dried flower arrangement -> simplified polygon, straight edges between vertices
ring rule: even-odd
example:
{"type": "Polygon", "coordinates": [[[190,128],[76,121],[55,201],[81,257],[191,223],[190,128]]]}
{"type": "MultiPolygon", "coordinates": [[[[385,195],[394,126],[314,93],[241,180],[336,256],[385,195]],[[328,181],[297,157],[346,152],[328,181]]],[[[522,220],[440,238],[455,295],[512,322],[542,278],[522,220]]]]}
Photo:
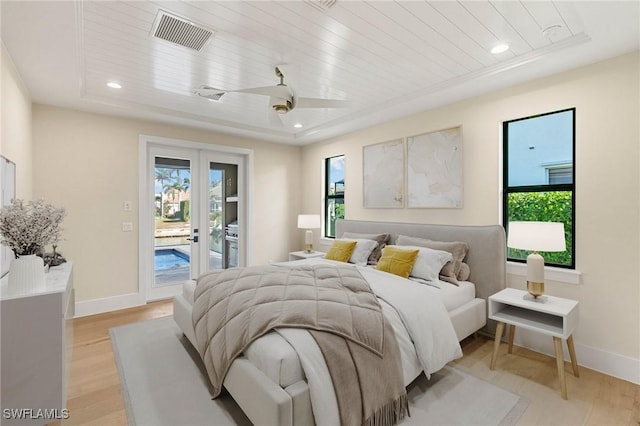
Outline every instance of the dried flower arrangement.
{"type": "Polygon", "coordinates": [[[12,249],[16,258],[26,255],[43,254],[45,247],[50,244],[55,247],[61,239],[61,224],[66,214],[65,208],[57,208],[41,199],[27,202],[19,199],[13,199],[11,205],[3,207],[0,211],[0,234],[2,238],[1,244],[8,246],[12,249]]]}

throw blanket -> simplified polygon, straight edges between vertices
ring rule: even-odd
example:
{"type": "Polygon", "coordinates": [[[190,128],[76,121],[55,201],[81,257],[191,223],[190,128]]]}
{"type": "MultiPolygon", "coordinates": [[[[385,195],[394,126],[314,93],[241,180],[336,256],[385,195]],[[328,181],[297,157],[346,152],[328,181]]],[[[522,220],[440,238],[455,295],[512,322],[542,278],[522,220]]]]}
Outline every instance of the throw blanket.
{"type": "Polygon", "coordinates": [[[385,362],[375,354],[347,340],[326,332],[310,331],[323,354],[332,380],[338,404],[341,425],[395,425],[408,414],[408,397],[403,383],[399,349],[391,326],[385,319],[384,323],[385,343],[383,356],[385,360],[391,359],[395,362],[385,362]]]}
{"type": "Polygon", "coordinates": [[[402,378],[399,351],[393,332],[384,319],[379,303],[367,283],[357,269],[349,266],[318,265],[289,269],[268,266],[241,268],[213,271],[200,277],[196,286],[193,318],[197,344],[214,390],[214,398],[220,394],[224,378],[232,362],[256,338],[277,327],[299,327],[315,330],[314,336],[323,353],[340,399],[344,401],[339,408],[343,424],[363,424],[380,425],[395,424],[408,413],[408,402],[402,378]],[[345,362],[352,364],[349,382],[352,386],[344,386],[345,362]],[[350,357],[351,361],[345,361],[345,355],[350,357]]]}

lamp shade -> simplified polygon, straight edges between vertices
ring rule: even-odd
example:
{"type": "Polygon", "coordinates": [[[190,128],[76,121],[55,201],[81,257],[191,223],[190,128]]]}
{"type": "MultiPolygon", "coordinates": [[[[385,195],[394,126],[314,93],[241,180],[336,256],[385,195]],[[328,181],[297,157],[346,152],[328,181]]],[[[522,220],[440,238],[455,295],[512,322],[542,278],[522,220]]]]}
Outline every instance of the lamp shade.
{"type": "Polygon", "coordinates": [[[511,248],[535,251],[550,252],[564,252],[566,248],[564,229],[564,223],[552,222],[514,221],[509,223],[508,232],[507,246],[511,248]]]}
{"type": "Polygon", "coordinates": [[[308,214],[299,214],[298,217],[298,228],[303,229],[316,229],[320,228],[320,215],[308,214]]]}

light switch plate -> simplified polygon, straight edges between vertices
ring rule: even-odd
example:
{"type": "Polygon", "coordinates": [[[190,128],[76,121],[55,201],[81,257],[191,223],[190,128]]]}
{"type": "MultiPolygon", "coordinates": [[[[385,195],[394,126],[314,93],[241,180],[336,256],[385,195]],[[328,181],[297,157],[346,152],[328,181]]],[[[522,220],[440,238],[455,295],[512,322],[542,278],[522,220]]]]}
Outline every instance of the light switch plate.
{"type": "Polygon", "coordinates": [[[132,202],[130,201],[123,201],[123,211],[132,211],[132,202]]]}
{"type": "Polygon", "coordinates": [[[133,226],[132,222],[122,222],[122,231],[125,232],[129,232],[133,231],[133,226]]]}

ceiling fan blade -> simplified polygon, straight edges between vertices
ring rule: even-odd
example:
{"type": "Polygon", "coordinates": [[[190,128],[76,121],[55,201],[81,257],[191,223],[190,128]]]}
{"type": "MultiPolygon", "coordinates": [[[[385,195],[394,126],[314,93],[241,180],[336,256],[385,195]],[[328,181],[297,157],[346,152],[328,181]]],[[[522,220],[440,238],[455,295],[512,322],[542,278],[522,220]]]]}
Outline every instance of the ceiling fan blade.
{"type": "Polygon", "coordinates": [[[226,93],[224,90],[209,86],[201,86],[192,92],[196,94],[196,95],[201,96],[204,98],[211,99],[215,101],[219,101],[222,96],[226,93]]]}
{"type": "Polygon", "coordinates": [[[226,93],[242,93],[255,94],[284,99],[289,99],[293,97],[293,93],[289,87],[285,85],[277,85],[275,86],[271,86],[259,87],[235,90],[227,90],[216,88],[209,86],[202,86],[194,90],[194,93],[204,97],[222,96],[226,93]]]}
{"type": "Polygon", "coordinates": [[[196,93],[200,95],[218,95],[226,93],[226,90],[218,89],[214,87],[200,87],[195,90],[195,94],[196,93]]]}
{"type": "Polygon", "coordinates": [[[353,105],[350,101],[342,100],[328,99],[312,98],[298,97],[296,100],[296,108],[347,108],[353,105]]]}
{"type": "Polygon", "coordinates": [[[277,85],[275,86],[271,86],[251,88],[229,91],[230,92],[246,93],[262,95],[279,98],[286,99],[292,97],[292,91],[288,86],[284,85],[277,85]]]}

